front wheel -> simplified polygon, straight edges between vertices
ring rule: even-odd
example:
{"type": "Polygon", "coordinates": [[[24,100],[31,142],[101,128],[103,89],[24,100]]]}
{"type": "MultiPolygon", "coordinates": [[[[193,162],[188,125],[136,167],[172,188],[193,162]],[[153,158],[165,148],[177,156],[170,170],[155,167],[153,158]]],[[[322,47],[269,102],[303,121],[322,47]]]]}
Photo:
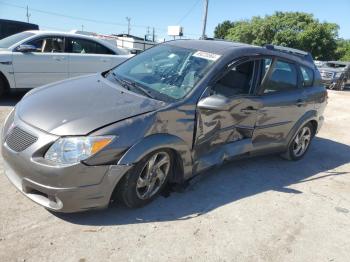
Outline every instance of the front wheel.
{"type": "Polygon", "coordinates": [[[134,169],[127,173],[118,186],[118,192],[119,198],[127,207],[134,208],[144,206],[150,202],[160,193],[167,181],[172,170],[173,160],[172,155],[170,150],[164,150],[158,150],[148,155],[136,165],[134,169]]]}
{"type": "Polygon", "coordinates": [[[0,97],[2,97],[6,92],[6,85],[4,80],[0,74],[0,97]]]}
{"type": "Polygon", "coordinates": [[[305,125],[298,131],[289,144],[288,149],[283,155],[282,153],[282,157],[289,160],[295,160],[293,161],[300,160],[304,156],[309,148],[310,145],[314,134],[313,131],[313,126],[309,123],[305,125]]]}
{"type": "Polygon", "coordinates": [[[344,79],[341,83],[339,87],[339,90],[342,91],[344,90],[347,82],[348,81],[344,79]]]}

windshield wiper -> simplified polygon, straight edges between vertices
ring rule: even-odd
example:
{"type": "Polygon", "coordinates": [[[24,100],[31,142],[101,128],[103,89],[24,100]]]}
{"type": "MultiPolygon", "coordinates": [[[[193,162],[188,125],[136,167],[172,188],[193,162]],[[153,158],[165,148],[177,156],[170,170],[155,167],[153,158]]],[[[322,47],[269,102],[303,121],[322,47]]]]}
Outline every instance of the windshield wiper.
{"type": "Polygon", "coordinates": [[[143,94],[153,99],[155,99],[156,98],[152,95],[151,95],[149,91],[144,88],[140,85],[135,82],[131,82],[131,81],[120,78],[113,72],[112,74],[117,81],[122,84],[122,86],[130,90],[130,87],[134,88],[141,91],[143,94]]]}
{"type": "Polygon", "coordinates": [[[110,73],[114,76],[113,77],[120,85],[128,90],[130,90],[130,87],[127,85],[126,84],[122,79],[118,78],[116,74],[114,72],[110,73]]]}
{"type": "Polygon", "coordinates": [[[133,87],[139,90],[147,96],[153,99],[155,99],[155,97],[146,89],[139,84],[135,82],[130,82],[126,80],[122,80],[126,82],[133,87]]]}

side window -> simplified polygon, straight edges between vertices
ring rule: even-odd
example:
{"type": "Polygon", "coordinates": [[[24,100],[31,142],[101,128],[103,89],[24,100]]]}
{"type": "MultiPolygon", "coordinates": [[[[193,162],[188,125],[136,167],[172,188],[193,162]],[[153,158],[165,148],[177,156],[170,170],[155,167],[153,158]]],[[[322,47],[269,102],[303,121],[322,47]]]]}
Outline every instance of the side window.
{"type": "Polygon", "coordinates": [[[282,91],[286,91],[296,89],[298,88],[297,79],[297,71],[295,65],[287,62],[281,61],[277,61],[274,67],[271,75],[270,78],[265,81],[264,86],[264,93],[270,93],[282,91]]]}
{"type": "Polygon", "coordinates": [[[303,81],[303,86],[305,87],[309,87],[313,85],[314,75],[313,70],[309,68],[302,66],[300,68],[302,73],[303,81]]]}
{"type": "Polygon", "coordinates": [[[261,66],[260,71],[261,69],[260,76],[260,84],[259,82],[260,86],[262,82],[265,81],[266,76],[267,78],[267,73],[272,63],[272,59],[270,58],[263,58],[265,59],[261,59],[261,66]]]}
{"type": "Polygon", "coordinates": [[[36,51],[34,52],[49,53],[55,53],[64,52],[64,44],[63,37],[46,37],[44,38],[39,38],[27,43],[27,44],[32,45],[36,47],[36,51]]]}
{"type": "Polygon", "coordinates": [[[89,54],[114,54],[112,51],[100,44],[90,40],[75,38],[70,38],[68,43],[70,52],[72,53],[89,54]]]}
{"type": "Polygon", "coordinates": [[[96,52],[96,44],[95,42],[83,39],[74,38],[69,40],[69,44],[71,52],[72,53],[91,54],[95,54],[96,52]]]}
{"type": "Polygon", "coordinates": [[[220,79],[216,83],[213,88],[214,93],[222,95],[227,97],[231,97],[237,95],[250,94],[252,90],[253,86],[253,79],[254,75],[255,61],[249,61],[238,65],[234,67],[226,74],[220,79]]]}
{"type": "Polygon", "coordinates": [[[99,54],[103,54],[110,55],[115,54],[112,51],[98,43],[96,43],[96,53],[99,54]]]}

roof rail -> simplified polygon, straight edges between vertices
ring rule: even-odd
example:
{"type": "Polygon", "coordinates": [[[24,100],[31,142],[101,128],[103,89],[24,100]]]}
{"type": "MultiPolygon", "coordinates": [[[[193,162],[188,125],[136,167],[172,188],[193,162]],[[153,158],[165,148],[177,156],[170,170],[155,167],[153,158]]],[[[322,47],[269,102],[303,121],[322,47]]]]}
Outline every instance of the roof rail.
{"type": "Polygon", "coordinates": [[[297,56],[298,56],[313,63],[313,59],[311,54],[308,52],[307,52],[297,49],[281,46],[274,45],[270,44],[268,44],[264,46],[266,49],[278,51],[290,54],[297,56]]]}

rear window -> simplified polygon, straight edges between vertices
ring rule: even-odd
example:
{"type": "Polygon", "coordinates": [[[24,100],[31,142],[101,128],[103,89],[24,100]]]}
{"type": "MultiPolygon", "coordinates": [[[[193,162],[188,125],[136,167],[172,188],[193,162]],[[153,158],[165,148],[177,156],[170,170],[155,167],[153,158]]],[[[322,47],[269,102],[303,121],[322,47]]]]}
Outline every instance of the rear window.
{"type": "Polygon", "coordinates": [[[314,73],[312,69],[302,66],[300,67],[302,74],[303,86],[305,87],[309,87],[313,85],[314,75],[314,73]]]}

